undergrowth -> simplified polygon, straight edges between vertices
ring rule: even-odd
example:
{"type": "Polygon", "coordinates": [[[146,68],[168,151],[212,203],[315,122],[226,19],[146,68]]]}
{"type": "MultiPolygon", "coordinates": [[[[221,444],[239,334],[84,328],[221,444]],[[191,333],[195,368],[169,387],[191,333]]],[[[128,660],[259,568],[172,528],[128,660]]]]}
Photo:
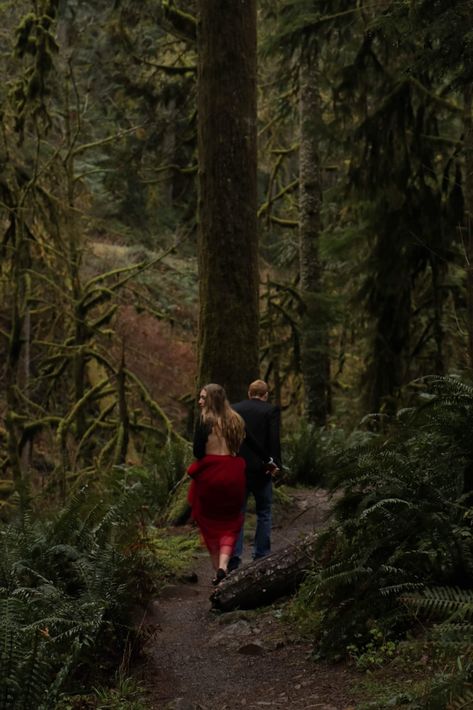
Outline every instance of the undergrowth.
{"type": "Polygon", "coordinates": [[[319,428],[302,419],[297,429],[291,432],[283,441],[283,462],[284,482],[290,485],[326,486],[329,482],[331,473],[336,465],[336,453],[346,446],[357,445],[373,438],[370,431],[355,431],[348,435],[342,429],[334,428],[319,428]]]}
{"type": "MultiPolygon", "coordinates": [[[[335,495],[333,523],[319,536],[317,565],[307,577],[293,606],[293,616],[305,615],[305,631],[313,634],[315,656],[335,659],[349,656],[361,665],[386,663],[398,643],[411,631],[422,634],[424,628],[435,628],[435,647],[442,650],[444,661],[443,674],[437,675],[423,701],[428,708],[465,707],[472,701],[471,651],[473,636],[471,625],[473,577],[473,517],[471,513],[473,486],[473,438],[470,433],[473,410],[473,387],[454,377],[427,379],[417,407],[400,411],[386,434],[369,434],[361,444],[342,446],[333,454],[331,470],[325,476],[326,484],[335,495]]],[[[413,708],[420,701],[413,697],[413,708]]]]}
{"type": "MultiPolygon", "coordinates": [[[[103,477],[98,485],[83,488],[60,510],[43,517],[28,512],[0,528],[0,710],[27,708],[50,710],[59,704],[67,708],[68,699],[93,693],[93,685],[106,687],[105,682],[140,643],[134,621],[135,610],[146,603],[167,577],[175,573],[179,559],[193,546],[183,538],[163,544],[153,522],[161,517],[171,489],[175,484],[179,463],[164,482],[158,480],[160,473],[135,469],[116,469],[113,481],[103,477]]],[[[103,700],[96,707],[121,707],[116,704],[104,704],[103,700]]],[[[126,706],[140,708],[138,699],[135,704],[126,706]]]]}

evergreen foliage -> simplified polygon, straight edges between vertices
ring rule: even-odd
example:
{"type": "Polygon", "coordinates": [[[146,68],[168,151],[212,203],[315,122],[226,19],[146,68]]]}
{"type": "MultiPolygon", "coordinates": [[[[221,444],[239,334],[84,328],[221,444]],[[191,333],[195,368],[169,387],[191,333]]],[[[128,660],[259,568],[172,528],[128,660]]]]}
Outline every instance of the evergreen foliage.
{"type": "MultiPolygon", "coordinates": [[[[427,707],[460,706],[471,703],[471,664],[466,657],[471,638],[473,447],[471,433],[473,387],[461,379],[424,376],[463,371],[473,356],[473,263],[471,163],[472,8],[465,0],[372,3],[355,0],[259,0],[258,189],[251,183],[251,201],[257,198],[262,262],[260,374],[269,381],[289,425],[300,416],[306,391],[301,354],[305,331],[328,327],[323,346],[328,355],[331,393],[333,418],[323,430],[298,420],[285,445],[289,481],[329,486],[334,495],[335,521],[320,537],[320,564],[302,588],[299,602],[315,623],[318,654],[340,657],[349,646],[362,650],[379,632],[383,639],[398,639],[413,626],[412,608],[435,625],[431,638],[445,649],[446,663],[457,657],[459,672],[434,686],[427,707]],[[324,265],[315,292],[305,298],[296,235],[301,225],[298,123],[302,68],[317,90],[316,118],[307,124],[319,205],[315,266],[324,265]],[[340,423],[349,425],[367,413],[363,427],[344,442],[340,423]]],[[[117,313],[129,304],[175,324],[182,311],[174,290],[162,312],[160,274],[151,284],[150,271],[174,250],[196,262],[197,173],[210,173],[197,154],[197,1],[9,0],[0,3],[0,256],[0,350],[3,362],[0,437],[0,506],[2,521],[0,572],[0,707],[53,707],[63,692],[86,683],[94,654],[126,642],[130,602],[153,585],[150,554],[164,575],[166,552],[159,541],[144,534],[150,521],[158,522],[165,504],[171,502],[170,520],[185,507],[184,471],[190,451],[169,415],[134,368],[117,325],[117,313]],[[99,269],[93,248],[97,241],[136,245],[124,264],[99,269]],[[38,510],[59,497],[65,508],[38,521],[38,510]],[[91,487],[74,499],[85,479],[91,487]],[[132,519],[144,535],[129,532],[132,519]]],[[[248,206],[231,209],[248,172],[247,160],[224,181],[214,178],[211,193],[225,198],[208,222],[215,230],[216,253],[230,258],[222,269],[203,266],[218,325],[228,314],[228,332],[243,336],[237,355],[253,375],[257,363],[256,250],[238,277],[233,267],[247,236],[256,245],[255,204],[229,250],[227,237],[248,206]],[[231,273],[241,291],[232,307],[224,306],[231,273]],[[253,325],[247,320],[249,273],[252,277],[253,325]]],[[[232,161],[233,144],[225,131],[231,124],[218,117],[204,144],[232,161]]],[[[217,98],[223,96],[221,60],[236,35],[234,26],[211,64],[217,98]]],[[[218,365],[228,343],[224,379],[236,362],[231,336],[208,347],[218,365]]],[[[240,109],[241,95],[223,99],[223,114],[233,100],[240,109]]]]}
{"type": "Polygon", "coordinates": [[[33,75],[40,77],[41,92],[22,100],[16,89],[4,95],[0,152],[5,169],[0,185],[3,234],[0,285],[2,297],[2,344],[5,363],[3,374],[6,397],[5,429],[2,433],[3,466],[10,473],[21,507],[25,510],[37,484],[31,473],[40,467],[49,472],[50,492],[57,491],[64,501],[71,482],[96,467],[102,471],[114,465],[139,459],[147,436],[153,435],[163,446],[168,439],[178,437],[168,417],[127,361],[115,332],[115,319],[123,293],[132,281],[159,263],[173,248],[143,256],[134,263],[100,272],[89,268],[87,232],[91,227],[83,211],[88,175],[101,171],[96,154],[129,133],[128,128],[114,132],[93,132],[87,119],[88,98],[82,94],[82,69],[64,57],[65,45],[54,54],[53,33],[65,33],[70,17],[55,13],[55,3],[37,3],[31,12],[20,18],[11,60],[19,83],[24,87],[33,75]],[[145,405],[143,416],[134,415],[138,405],[145,405]],[[89,171],[88,157],[96,165],[89,171]]]}
{"type": "Polygon", "coordinates": [[[23,707],[54,708],[61,695],[81,687],[87,689],[91,681],[97,678],[96,662],[99,657],[103,666],[113,667],[134,634],[131,623],[131,613],[141,599],[146,599],[156,583],[152,580],[157,568],[136,525],[142,515],[143,493],[135,486],[123,492],[119,500],[109,506],[92,495],[90,490],[84,489],[57,514],[43,522],[26,516],[0,530],[0,707],[6,709],[23,707]]]}
{"type": "Polygon", "coordinates": [[[422,706],[428,710],[440,710],[446,707],[454,709],[468,707],[473,701],[472,685],[473,681],[473,665],[472,661],[473,635],[472,617],[473,609],[473,593],[471,589],[467,590],[448,587],[426,589],[420,593],[403,596],[402,600],[428,619],[440,619],[433,627],[429,635],[436,648],[443,666],[443,672],[437,672],[429,684],[429,689],[422,698],[422,706]]]}
{"type": "Polygon", "coordinates": [[[295,485],[299,484],[311,486],[325,486],[330,479],[331,472],[336,464],[337,452],[341,446],[351,445],[355,440],[358,445],[371,438],[371,433],[362,431],[354,432],[346,441],[346,433],[340,429],[319,428],[301,419],[298,428],[285,437],[283,444],[284,478],[286,482],[295,485]]]}
{"type": "Polygon", "coordinates": [[[321,535],[318,556],[323,562],[304,584],[300,599],[318,613],[317,653],[337,657],[350,644],[361,646],[366,643],[372,626],[380,628],[385,636],[400,637],[413,623],[399,596],[413,590],[443,584],[470,590],[473,580],[473,555],[470,504],[471,497],[470,470],[473,451],[469,432],[473,405],[473,387],[454,378],[431,378],[418,407],[399,412],[388,435],[372,435],[370,442],[339,451],[330,482],[335,498],[335,522],[321,535]]]}

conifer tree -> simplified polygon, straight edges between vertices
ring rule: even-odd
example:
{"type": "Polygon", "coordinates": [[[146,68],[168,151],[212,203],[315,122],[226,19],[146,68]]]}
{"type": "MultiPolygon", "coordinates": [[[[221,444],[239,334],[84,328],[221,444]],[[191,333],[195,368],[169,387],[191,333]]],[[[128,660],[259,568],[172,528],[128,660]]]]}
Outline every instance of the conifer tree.
{"type": "Polygon", "coordinates": [[[321,107],[320,90],[318,84],[318,58],[314,48],[303,53],[300,71],[300,137],[299,160],[299,249],[300,291],[304,311],[302,320],[301,339],[301,367],[304,383],[306,406],[306,414],[309,420],[319,425],[325,425],[329,401],[330,371],[326,317],[320,299],[323,290],[322,277],[322,269],[319,246],[321,229],[322,180],[320,167],[319,146],[320,135],[318,130],[321,120],[321,107]]]}
{"type": "Polygon", "coordinates": [[[199,385],[213,380],[224,386],[230,399],[245,397],[248,383],[258,375],[259,282],[256,201],[256,0],[242,0],[238,2],[222,2],[218,0],[200,0],[198,27],[198,121],[199,167],[199,276],[200,280],[199,353],[199,385]]]}

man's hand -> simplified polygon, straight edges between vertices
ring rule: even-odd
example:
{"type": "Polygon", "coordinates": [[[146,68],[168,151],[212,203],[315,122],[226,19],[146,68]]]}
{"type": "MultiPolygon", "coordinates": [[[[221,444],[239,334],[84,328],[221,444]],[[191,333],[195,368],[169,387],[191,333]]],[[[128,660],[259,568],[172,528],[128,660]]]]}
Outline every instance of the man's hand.
{"type": "Polygon", "coordinates": [[[272,458],[270,458],[269,461],[264,463],[263,468],[264,473],[269,476],[273,479],[277,478],[280,473],[280,469],[279,468],[272,458]]]}

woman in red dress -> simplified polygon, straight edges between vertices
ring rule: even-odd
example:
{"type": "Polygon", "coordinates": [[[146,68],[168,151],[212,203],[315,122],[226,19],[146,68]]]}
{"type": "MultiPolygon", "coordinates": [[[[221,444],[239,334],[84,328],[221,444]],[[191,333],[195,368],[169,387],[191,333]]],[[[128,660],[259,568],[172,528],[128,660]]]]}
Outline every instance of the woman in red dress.
{"type": "Polygon", "coordinates": [[[216,574],[212,584],[218,584],[226,575],[228,562],[243,522],[243,506],[246,490],[245,460],[237,455],[245,436],[245,426],[242,417],[231,409],[224,388],[216,384],[207,384],[201,390],[199,399],[200,415],[194,437],[193,452],[196,459],[187,470],[192,479],[189,491],[189,502],[192,508],[192,516],[199,527],[203,539],[209,551],[216,574]]]}

